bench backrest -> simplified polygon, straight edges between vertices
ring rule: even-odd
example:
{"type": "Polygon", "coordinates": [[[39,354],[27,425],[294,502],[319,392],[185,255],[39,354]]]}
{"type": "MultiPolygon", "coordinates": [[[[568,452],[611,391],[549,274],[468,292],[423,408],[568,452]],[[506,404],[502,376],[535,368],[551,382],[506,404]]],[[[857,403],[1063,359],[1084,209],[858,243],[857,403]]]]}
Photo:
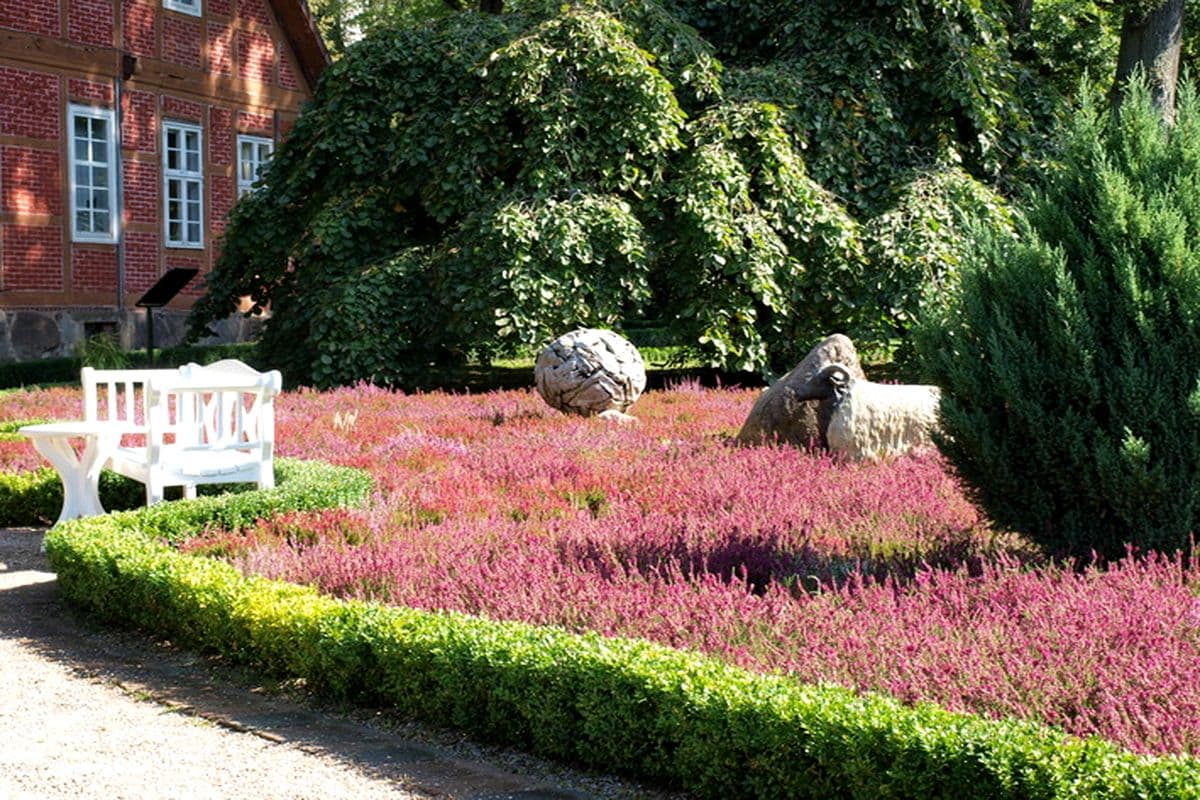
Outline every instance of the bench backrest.
{"type": "Polygon", "coordinates": [[[168,378],[179,374],[179,370],[157,369],[99,369],[84,367],[81,371],[81,382],[83,390],[83,418],[88,421],[110,421],[123,433],[144,433],[148,430],[149,412],[149,399],[147,395],[147,383],[154,378],[168,378]]]}
{"type": "Polygon", "coordinates": [[[152,462],[157,459],[159,447],[172,445],[179,449],[232,450],[255,453],[258,459],[268,461],[272,458],[274,441],[274,398],[282,389],[282,379],[279,371],[259,372],[238,361],[228,360],[205,366],[189,364],[164,376],[154,376],[149,383],[150,418],[148,456],[152,462]]]}

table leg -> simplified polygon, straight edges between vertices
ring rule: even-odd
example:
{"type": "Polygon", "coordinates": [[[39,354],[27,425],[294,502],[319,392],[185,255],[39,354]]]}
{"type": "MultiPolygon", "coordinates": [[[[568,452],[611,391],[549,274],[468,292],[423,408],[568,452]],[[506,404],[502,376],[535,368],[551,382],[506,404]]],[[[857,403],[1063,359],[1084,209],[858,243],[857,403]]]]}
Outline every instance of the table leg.
{"type": "Polygon", "coordinates": [[[34,439],[35,448],[56,468],[64,489],[64,500],[62,510],[56,523],[76,518],[104,514],[104,510],[99,500],[98,485],[100,471],[107,461],[109,449],[106,442],[99,441],[102,437],[87,436],[83,453],[77,457],[68,437],[51,437],[38,437],[34,439]]]}

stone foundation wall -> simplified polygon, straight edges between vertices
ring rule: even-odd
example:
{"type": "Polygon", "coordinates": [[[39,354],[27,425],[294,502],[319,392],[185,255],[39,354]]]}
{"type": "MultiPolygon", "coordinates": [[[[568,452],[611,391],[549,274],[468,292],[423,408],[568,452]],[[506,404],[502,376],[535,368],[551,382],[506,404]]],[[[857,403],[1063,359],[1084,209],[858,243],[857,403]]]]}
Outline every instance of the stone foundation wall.
{"type": "MultiPolygon", "coordinates": [[[[46,358],[73,355],[78,345],[92,335],[107,332],[117,335],[123,348],[133,350],[145,348],[147,343],[146,309],[127,310],[122,316],[113,308],[34,309],[0,309],[0,363],[31,361],[46,358]]],[[[156,350],[181,344],[186,333],[186,312],[159,309],[154,311],[154,342],[156,350]]],[[[257,337],[262,321],[235,315],[214,326],[219,335],[203,340],[202,344],[211,344],[250,341],[257,337]]]]}

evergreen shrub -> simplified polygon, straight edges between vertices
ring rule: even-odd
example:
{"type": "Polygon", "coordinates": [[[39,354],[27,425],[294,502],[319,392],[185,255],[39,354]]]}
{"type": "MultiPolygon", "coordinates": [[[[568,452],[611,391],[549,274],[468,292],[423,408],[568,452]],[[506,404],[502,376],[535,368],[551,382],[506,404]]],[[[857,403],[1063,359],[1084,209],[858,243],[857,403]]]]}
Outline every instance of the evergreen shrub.
{"type": "Polygon", "coordinates": [[[1189,547],[1200,509],[1200,244],[1200,111],[1193,86],[1180,90],[1177,123],[1169,129],[1152,109],[1144,87],[1135,88],[1118,115],[1085,103],[1065,128],[1055,163],[1042,177],[1015,236],[981,231],[975,237],[954,302],[925,319],[916,340],[924,365],[943,389],[941,448],[996,522],[1028,533],[1055,555],[1118,557],[1130,546],[1169,551],[1189,547]]]}

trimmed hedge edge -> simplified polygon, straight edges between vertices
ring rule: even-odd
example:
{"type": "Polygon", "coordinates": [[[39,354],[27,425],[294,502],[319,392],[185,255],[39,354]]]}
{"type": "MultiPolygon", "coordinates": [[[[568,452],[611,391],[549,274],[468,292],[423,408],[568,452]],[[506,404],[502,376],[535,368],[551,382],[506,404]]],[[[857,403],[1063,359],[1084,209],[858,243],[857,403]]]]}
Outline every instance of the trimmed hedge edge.
{"type": "Polygon", "coordinates": [[[1200,798],[1200,760],[1188,756],[1143,757],[1099,739],[1078,739],[1038,724],[953,713],[926,703],[908,707],[886,696],[756,674],[714,659],[637,640],[574,634],[559,629],[329,598],[308,587],[243,575],[225,562],[180,553],[164,543],[213,525],[242,525],[278,512],[359,502],[370,492],[370,479],[360,472],[311,462],[289,462],[279,489],[209,497],[72,521],[56,527],[46,535],[46,549],[66,599],[103,621],[142,628],[184,645],[225,654],[340,699],[390,706],[412,715],[529,748],[540,754],[675,785],[707,798],[1200,798]]]}

